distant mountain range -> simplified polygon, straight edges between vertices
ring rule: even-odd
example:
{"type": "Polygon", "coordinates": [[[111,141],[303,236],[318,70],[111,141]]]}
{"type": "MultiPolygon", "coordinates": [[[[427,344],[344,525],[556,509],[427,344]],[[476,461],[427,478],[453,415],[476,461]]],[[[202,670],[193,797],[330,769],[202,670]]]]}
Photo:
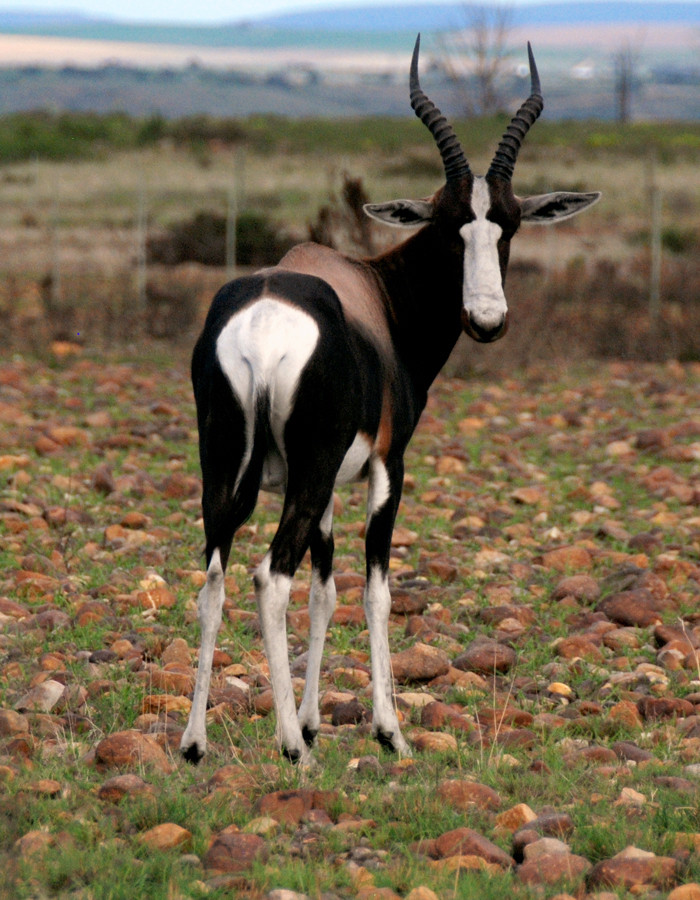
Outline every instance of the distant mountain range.
{"type": "MultiPolygon", "coordinates": [[[[441,95],[441,106],[448,115],[463,112],[461,90],[440,60],[445,53],[442,34],[469,27],[471,4],[464,0],[448,3],[415,2],[392,7],[371,5],[372,0],[357,0],[359,6],[342,9],[321,9],[211,25],[147,23],[91,17],[79,14],[0,9],[0,113],[37,108],[105,111],[118,108],[140,116],[157,111],[169,117],[207,113],[220,116],[268,113],[292,116],[406,115],[407,61],[417,30],[424,34],[424,81],[441,95]]],[[[615,113],[615,53],[628,46],[636,53],[632,103],[635,118],[700,120],[700,1],[664,2],[657,0],[539,1],[512,7],[510,26],[522,60],[526,40],[532,40],[547,93],[548,117],[612,117],[615,113]]],[[[520,73],[513,69],[501,77],[509,110],[521,95],[520,73]]]]}
{"type": "MultiPolygon", "coordinates": [[[[411,4],[389,7],[366,5],[342,9],[318,9],[269,17],[254,21],[256,25],[267,25],[275,28],[355,31],[442,30],[453,28],[455,21],[463,17],[465,3],[446,4],[411,4]]],[[[553,2],[511,7],[513,26],[590,24],[685,23],[700,24],[700,2],[598,2],[553,2]]]]}
{"type": "MultiPolygon", "coordinates": [[[[240,21],[223,22],[217,25],[134,23],[124,19],[107,19],[71,13],[12,10],[0,10],[0,33],[47,35],[77,38],[217,46],[251,45],[273,32],[286,32],[289,39],[305,41],[306,34],[322,32],[387,35],[420,30],[425,33],[454,29],[464,18],[465,3],[409,4],[397,6],[373,6],[365,3],[356,7],[319,9],[240,21]]],[[[700,2],[659,2],[639,0],[620,0],[613,2],[548,2],[512,7],[512,26],[528,26],[682,24],[694,27],[700,26],[700,2]]]]}

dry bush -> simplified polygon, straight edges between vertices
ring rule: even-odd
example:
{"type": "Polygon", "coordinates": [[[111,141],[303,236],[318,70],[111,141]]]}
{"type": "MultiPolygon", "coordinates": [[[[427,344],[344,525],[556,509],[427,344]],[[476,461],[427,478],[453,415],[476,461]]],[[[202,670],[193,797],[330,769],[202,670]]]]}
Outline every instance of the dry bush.
{"type": "Polygon", "coordinates": [[[327,204],[320,206],[316,218],[308,224],[309,240],[331,247],[355,254],[370,256],[376,252],[372,221],[365,213],[363,207],[370,199],[365,189],[361,178],[355,178],[343,171],[340,199],[332,193],[327,204]]]}
{"type": "Polygon", "coordinates": [[[550,360],[568,362],[584,359],[622,359],[652,361],[671,359],[690,361],[700,359],[700,265],[694,258],[665,259],[661,283],[661,308],[656,322],[649,314],[649,265],[644,254],[625,265],[603,260],[590,267],[581,259],[573,260],[560,272],[548,272],[538,265],[513,266],[509,272],[507,287],[510,309],[510,329],[504,340],[494,345],[482,346],[466,340],[459,342],[449,368],[457,375],[471,371],[502,371],[550,360]]]}
{"type": "MultiPolygon", "coordinates": [[[[209,266],[226,266],[227,222],[226,216],[210,211],[199,211],[191,218],[173,224],[166,232],[149,236],[147,243],[147,257],[149,262],[172,266],[188,262],[194,262],[209,266]]],[[[291,246],[291,239],[264,214],[248,211],[239,215],[236,220],[236,257],[238,265],[263,266],[274,264],[291,246]]]]}

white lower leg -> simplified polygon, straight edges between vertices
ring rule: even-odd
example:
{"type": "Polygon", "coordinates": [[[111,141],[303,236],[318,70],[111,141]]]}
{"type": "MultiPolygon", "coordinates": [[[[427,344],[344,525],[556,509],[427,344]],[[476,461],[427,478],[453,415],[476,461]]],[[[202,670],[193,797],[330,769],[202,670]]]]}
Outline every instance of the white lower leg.
{"type": "Polygon", "coordinates": [[[320,725],[319,702],[319,683],[326,632],[336,604],[336,591],[332,575],[327,581],[323,582],[315,569],[312,573],[312,580],[309,603],[310,631],[308,658],[304,693],[298,715],[300,727],[307,732],[305,738],[310,739],[317,733],[320,725]]]}
{"type": "Polygon", "coordinates": [[[212,555],[207,572],[207,580],[199,595],[198,602],[198,615],[201,631],[199,659],[194,694],[188,724],[181,741],[181,752],[189,759],[197,761],[206,753],[206,711],[210,684],[212,664],[224,601],[224,575],[218,548],[212,555]]]}
{"type": "Polygon", "coordinates": [[[390,744],[396,752],[410,756],[410,750],[401,733],[393,699],[393,683],[388,636],[388,622],[391,605],[391,600],[387,577],[378,567],[371,570],[365,591],[364,604],[366,617],[370,634],[373,694],[373,716],[372,733],[379,738],[382,743],[390,744]]]}
{"type": "Polygon", "coordinates": [[[265,650],[269,666],[277,719],[277,739],[283,751],[294,759],[306,759],[308,755],[296,714],[296,707],[289,665],[286,620],[286,614],[289,598],[291,579],[287,576],[270,572],[270,555],[267,554],[257,570],[255,576],[257,602],[265,650]]]}

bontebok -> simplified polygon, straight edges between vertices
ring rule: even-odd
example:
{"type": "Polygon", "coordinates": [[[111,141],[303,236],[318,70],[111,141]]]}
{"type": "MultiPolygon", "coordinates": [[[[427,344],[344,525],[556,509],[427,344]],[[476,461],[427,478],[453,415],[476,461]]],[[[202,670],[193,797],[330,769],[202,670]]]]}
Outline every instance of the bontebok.
{"type": "Polygon", "coordinates": [[[420,229],[399,246],[373,259],[356,260],[314,243],[296,246],[274,267],[226,284],[214,299],[193,356],[192,371],[200,440],[207,574],[198,605],[202,636],[194,698],[180,750],[188,760],[197,762],[207,750],[205,716],[214,648],[224,600],[224,575],[235,532],[252,513],[260,488],[285,494],[279,528],[255,576],[256,596],[276,707],[278,740],[285,755],[305,762],[319,727],[318,690],[325,633],[335,605],[332,522],[334,485],[368,478],[365,610],[370,636],[373,692],[372,731],[380,743],[404,755],[410,751],[400,729],[394,705],[387,625],[391,605],[388,578],[391,537],[403,483],[403,455],[426,402],[428,390],[463,330],[478,342],[500,339],[507,327],[507,306],[503,288],[511,240],[521,222],[548,223],[575,215],[595,202],[600,194],[560,192],[522,199],[513,194],[511,180],[522,141],[544,106],[537,71],[530,47],[531,94],[506,129],[486,176],[474,176],[452,127],[419,86],[417,40],[410,71],[410,102],[438,145],[444,167],[446,183],[429,199],[392,201],[365,207],[370,216],[393,225],[420,229]],[[304,695],[297,713],[288,660],[286,614],[292,578],[308,548],[311,554],[310,642],[304,695]]]}

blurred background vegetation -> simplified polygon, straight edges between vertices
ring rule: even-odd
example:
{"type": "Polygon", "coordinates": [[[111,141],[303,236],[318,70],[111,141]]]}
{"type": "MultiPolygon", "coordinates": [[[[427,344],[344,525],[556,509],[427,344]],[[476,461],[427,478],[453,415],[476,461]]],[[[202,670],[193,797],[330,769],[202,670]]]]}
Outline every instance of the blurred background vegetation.
{"type": "MultiPolygon", "coordinates": [[[[43,349],[57,339],[95,348],[158,339],[190,346],[213,292],[231,275],[276,262],[292,243],[313,238],[359,256],[379,252],[403,234],[363,221],[361,202],[430,195],[442,183],[441,161],[417,120],[376,118],[299,120],[267,115],[238,120],[201,116],[170,120],[158,115],[33,112],[0,116],[0,292],[1,342],[8,348],[43,349]]],[[[460,342],[451,365],[458,371],[497,369],[552,357],[606,357],[695,360],[700,358],[700,236],[700,124],[544,120],[531,131],[520,157],[513,186],[521,196],[557,189],[604,191],[603,201],[584,216],[550,229],[523,228],[515,240],[507,289],[514,319],[507,339],[488,349],[460,342]]],[[[459,120],[454,124],[475,171],[484,171],[508,119],[502,115],[459,120]]]]}

